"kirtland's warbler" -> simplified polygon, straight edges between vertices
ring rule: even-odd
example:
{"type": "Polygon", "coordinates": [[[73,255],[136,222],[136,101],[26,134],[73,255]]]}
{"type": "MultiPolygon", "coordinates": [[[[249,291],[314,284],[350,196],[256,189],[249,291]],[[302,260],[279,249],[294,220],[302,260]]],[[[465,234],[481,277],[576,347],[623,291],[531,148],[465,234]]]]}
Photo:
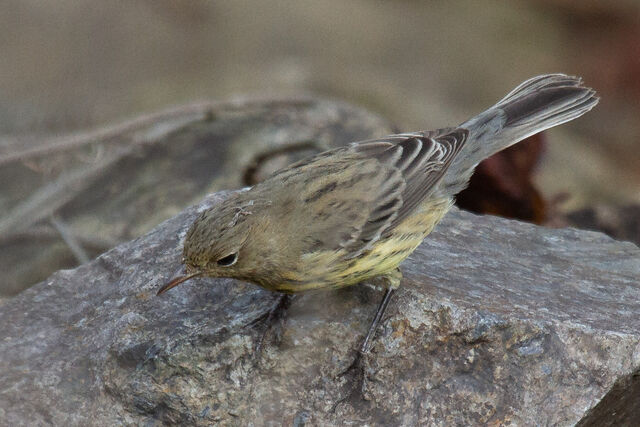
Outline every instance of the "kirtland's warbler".
{"type": "Polygon", "coordinates": [[[456,194],[464,189],[479,162],[531,135],[581,116],[595,106],[598,100],[593,90],[582,85],[581,79],[561,74],[537,76],[522,83],[494,106],[454,128],[393,135],[379,139],[359,142],[321,153],[283,169],[246,191],[237,192],[221,203],[203,212],[192,225],[186,236],[183,255],[188,274],[176,278],[161,288],[158,295],[194,276],[229,277],[254,283],[270,290],[288,294],[323,288],[337,288],[367,281],[377,277],[385,280],[387,289],[360,351],[365,352],[394,290],[399,286],[402,276],[398,267],[416,248],[452,206],[456,194]]]}

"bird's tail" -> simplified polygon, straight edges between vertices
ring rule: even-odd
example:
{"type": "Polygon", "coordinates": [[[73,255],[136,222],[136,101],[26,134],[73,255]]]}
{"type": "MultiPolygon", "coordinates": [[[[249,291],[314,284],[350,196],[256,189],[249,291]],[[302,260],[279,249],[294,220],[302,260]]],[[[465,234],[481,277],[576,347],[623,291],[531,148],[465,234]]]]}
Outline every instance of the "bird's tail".
{"type": "Polygon", "coordinates": [[[460,125],[469,131],[467,142],[450,167],[444,179],[444,183],[453,194],[463,189],[478,163],[490,156],[516,143],[529,136],[579,117],[593,108],[599,100],[593,89],[583,86],[581,78],[558,74],[550,74],[532,78],[522,83],[496,104],[484,112],[460,125]]]}

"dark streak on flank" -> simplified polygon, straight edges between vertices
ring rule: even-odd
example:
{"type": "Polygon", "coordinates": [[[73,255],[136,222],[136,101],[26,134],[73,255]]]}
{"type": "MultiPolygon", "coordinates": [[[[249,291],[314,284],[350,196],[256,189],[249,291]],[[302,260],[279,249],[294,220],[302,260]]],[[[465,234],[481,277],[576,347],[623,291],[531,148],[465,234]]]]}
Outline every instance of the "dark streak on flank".
{"type": "Polygon", "coordinates": [[[337,186],[337,182],[332,182],[328,184],[327,184],[318,190],[309,197],[304,200],[307,203],[313,202],[317,200],[323,196],[323,195],[328,193],[334,190],[337,186]]]}

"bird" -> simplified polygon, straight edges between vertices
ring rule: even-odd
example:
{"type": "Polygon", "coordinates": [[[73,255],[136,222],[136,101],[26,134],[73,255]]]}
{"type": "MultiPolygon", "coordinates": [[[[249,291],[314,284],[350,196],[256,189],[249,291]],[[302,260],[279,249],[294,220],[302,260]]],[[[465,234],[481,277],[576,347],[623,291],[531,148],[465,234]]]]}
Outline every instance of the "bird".
{"type": "Polygon", "coordinates": [[[582,78],[561,74],[548,74],[534,77],[522,83],[493,106],[458,126],[429,131],[396,134],[376,139],[356,142],[309,157],[280,170],[251,188],[233,193],[222,202],[202,212],[190,227],[185,238],[182,258],[187,273],[176,277],[160,288],[158,295],[189,279],[199,276],[232,278],[256,284],[284,296],[312,290],[340,288],[374,281],[383,283],[386,289],[358,354],[367,354],[379,323],[403,276],[399,266],[419,245],[451,208],[457,194],[465,188],[477,165],[486,158],[534,134],[577,118],[592,109],[600,101],[594,90],[583,85],[582,78]]]}

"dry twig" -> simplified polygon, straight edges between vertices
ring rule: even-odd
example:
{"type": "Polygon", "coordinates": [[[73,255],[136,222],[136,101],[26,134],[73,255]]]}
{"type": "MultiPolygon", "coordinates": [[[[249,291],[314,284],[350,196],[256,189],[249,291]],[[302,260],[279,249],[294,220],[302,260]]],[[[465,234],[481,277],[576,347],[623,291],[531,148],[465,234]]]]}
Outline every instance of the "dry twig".
{"type": "Polygon", "coordinates": [[[58,232],[73,254],[79,264],[83,264],[89,262],[90,258],[80,244],[75,238],[65,223],[58,218],[54,214],[49,221],[58,232]]]}
{"type": "Polygon", "coordinates": [[[9,163],[28,159],[50,154],[63,152],[84,146],[102,142],[113,139],[152,125],[158,122],[175,118],[187,116],[193,116],[192,121],[200,120],[221,110],[228,110],[241,109],[251,106],[273,107],[282,104],[292,105],[298,103],[302,105],[308,104],[310,100],[303,97],[290,99],[266,98],[262,99],[258,98],[250,99],[239,98],[234,100],[218,102],[214,101],[204,101],[171,108],[162,111],[147,114],[113,125],[108,125],[100,129],[82,132],[52,139],[43,142],[34,147],[24,150],[0,155],[0,166],[9,163]]]}

